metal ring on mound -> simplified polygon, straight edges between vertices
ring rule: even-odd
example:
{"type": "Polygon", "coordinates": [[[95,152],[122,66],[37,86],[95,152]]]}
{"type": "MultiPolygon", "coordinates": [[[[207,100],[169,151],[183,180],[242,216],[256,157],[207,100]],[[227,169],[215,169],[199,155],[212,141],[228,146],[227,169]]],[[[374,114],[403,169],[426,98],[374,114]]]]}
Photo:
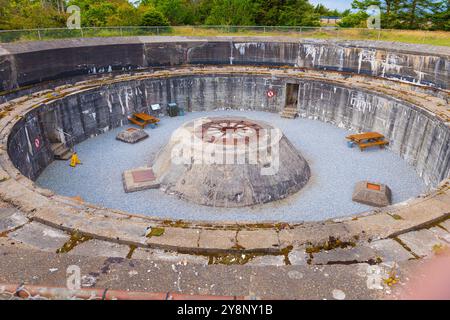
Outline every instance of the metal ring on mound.
{"type": "Polygon", "coordinates": [[[228,145],[236,145],[249,144],[251,138],[258,138],[263,128],[258,124],[250,121],[233,119],[215,119],[202,124],[201,129],[196,131],[196,135],[204,142],[208,143],[228,145]]]}

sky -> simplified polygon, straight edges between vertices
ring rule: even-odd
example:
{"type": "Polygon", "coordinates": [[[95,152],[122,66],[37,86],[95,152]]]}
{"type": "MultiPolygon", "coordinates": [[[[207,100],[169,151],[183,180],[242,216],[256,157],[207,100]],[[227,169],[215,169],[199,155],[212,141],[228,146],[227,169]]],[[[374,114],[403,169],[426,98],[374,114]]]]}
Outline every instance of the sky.
{"type": "Polygon", "coordinates": [[[351,3],[354,1],[350,0],[310,0],[308,1],[314,5],[316,5],[320,3],[324,5],[326,7],[330,9],[337,9],[340,11],[342,11],[346,9],[351,9],[351,3]]]}

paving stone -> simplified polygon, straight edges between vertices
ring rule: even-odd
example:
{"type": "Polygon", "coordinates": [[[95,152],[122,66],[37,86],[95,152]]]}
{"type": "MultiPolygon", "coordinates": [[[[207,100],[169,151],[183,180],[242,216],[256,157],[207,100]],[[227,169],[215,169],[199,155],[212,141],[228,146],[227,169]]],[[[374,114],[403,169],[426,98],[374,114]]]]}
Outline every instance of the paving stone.
{"type": "Polygon", "coordinates": [[[72,250],[68,253],[72,254],[84,256],[91,256],[114,257],[120,257],[125,258],[130,250],[130,246],[122,245],[116,243],[94,239],[78,245],[72,250]]]}
{"type": "Polygon", "coordinates": [[[379,255],[383,261],[396,261],[394,262],[405,261],[415,257],[409,252],[401,245],[397,241],[390,239],[384,239],[380,240],[374,241],[369,244],[369,247],[375,250],[379,255]]]}
{"type": "Polygon", "coordinates": [[[57,229],[51,228],[42,224],[36,222],[32,222],[13,232],[8,235],[11,239],[22,242],[33,247],[46,251],[55,251],[60,248],[70,239],[69,235],[57,229]]]}
{"type": "Polygon", "coordinates": [[[289,253],[288,258],[292,266],[293,265],[307,265],[307,261],[309,257],[307,253],[306,254],[305,249],[294,249],[289,253]]]}
{"type": "Polygon", "coordinates": [[[0,232],[3,232],[11,230],[27,223],[29,221],[28,220],[21,212],[14,208],[0,208],[0,232]]]}
{"type": "Polygon", "coordinates": [[[385,238],[401,229],[405,228],[409,228],[412,224],[404,220],[396,220],[391,216],[385,213],[380,213],[358,218],[358,219],[345,222],[346,227],[350,233],[354,235],[356,234],[361,235],[363,234],[367,237],[373,238],[377,237],[381,238],[385,238]]]}
{"type": "Polygon", "coordinates": [[[202,265],[207,265],[209,260],[207,256],[197,255],[182,254],[175,252],[171,252],[159,250],[150,249],[142,248],[137,248],[132,255],[132,259],[146,260],[151,261],[163,261],[177,263],[197,264],[202,265]]]}
{"type": "Polygon", "coordinates": [[[279,250],[279,244],[278,235],[275,230],[260,230],[254,231],[242,230],[237,233],[237,243],[244,248],[249,250],[256,249],[269,249],[273,248],[275,250],[279,250]]]}
{"type": "Polygon", "coordinates": [[[450,231],[450,219],[448,219],[440,223],[441,226],[445,228],[449,233],[450,231]]]}
{"type": "Polygon", "coordinates": [[[146,244],[152,246],[165,248],[169,249],[172,248],[176,248],[181,250],[185,249],[186,250],[196,249],[198,245],[199,237],[200,230],[196,229],[182,228],[164,228],[164,234],[160,236],[153,236],[146,240],[146,244]]]}
{"type": "Polygon", "coordinates": [[[450,211],[450,204],[443,202],[433,198],[415,204],[407,207],[394,213],[406,220],[413,222],[413,225],[419,225],[433,220],[434,219],[439,219],[450,211]],[[426,212],[426,214],[423,213],[426,212]]]}
{"type": "Polygon", "coordinates": [[[317,253],[314,253],[312,263],[315,264],[325,265],[330,264],[363,263],[369,261],[376,262],[378,257],[377,253],[372,249],[368,247],[362,246],[358,246],[353,248],[340,248],[332,250],[326,251],[325,250],[317,253]]]}
{"type": "Polygon", "coordinates": [[[317,243],[327,241],[329,238],[331,236],[338,239],[345,239],[349,237],[349,233],[344,224],[342,223],[338,223],[334,224],[316,225],[313,226],[299,227],[292,229],[286,229],[280,230],[279,235],[280,246],[293,245],[291,244],[300,245],[304,244],[308,242],[317,243]]]}
{"type": "Polygon", "coordinates": [[[199,243],[199,247],[206,250],[219,248],[224,249],[230,249],[237,244],[235,242],[236,235],[236,231],[228,230],[202,230],[200,234],[199,243]]]}
{"type": "Polygon", "coordinates": [[[437,245],[441,245],[446,244],[441,239],[440,241],[436,234],[431,231],[427,229],[422,230],[414,231],[398,236],[399,239],[406,245],[417,255],[422,257],[434,254],[433,253],[433,247],[437,245]]]}
{"type": "Polygon", "coordinates": [[[429,229],[432,232],[441,240],[442,240],[448,244],[450,244],[450,233],[443,229],[439,227],[434,227],[429,229]]]}
{"type": "Polygon", "coordinates": [[[263,256],[258,256],[249,261],[246,265],[257,266],[282,266],[286,265],[285,261],[285,257],[283,255],[277,256],[270,255],[267,255],[263,256]]]}

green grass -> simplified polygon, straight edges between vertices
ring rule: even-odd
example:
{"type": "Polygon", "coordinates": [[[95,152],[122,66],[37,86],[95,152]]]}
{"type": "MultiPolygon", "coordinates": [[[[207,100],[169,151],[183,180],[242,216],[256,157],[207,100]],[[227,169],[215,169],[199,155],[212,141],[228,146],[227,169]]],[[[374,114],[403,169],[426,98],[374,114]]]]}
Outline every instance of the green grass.
{"type": "Polygon", "coordinates": [[[49,40],[69,38],[92,37],[138,36],[152,36],[156,35],[177,36],[197,36],[201,37],[212,36],[268,36],[275,37],[279,36],[297,38],[337,39],[356,40],[372,40],[391,41],[442,46],[450,46],[450,32],[440,31],[406,30],[384,30],[354,29],[330,29],[289,27],[204,27],[174,26],[176,27],[152,29],[143,27],[105,28],[97,29],[91,28],[83,29],[83,31],[78,30],[58,29],[35,31],[19,31],[0,33],[0,42],[28,41],[39,40],[49,40]]]}

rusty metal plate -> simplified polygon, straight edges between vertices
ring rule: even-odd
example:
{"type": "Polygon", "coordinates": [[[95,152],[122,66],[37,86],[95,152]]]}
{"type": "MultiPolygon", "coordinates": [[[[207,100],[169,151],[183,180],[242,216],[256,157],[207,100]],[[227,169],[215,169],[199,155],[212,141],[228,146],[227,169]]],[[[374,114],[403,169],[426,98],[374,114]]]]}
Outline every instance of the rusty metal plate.
{"type": "Polygon", "coordinates": [[[152,169],[147,169],[149,170],[141,170],[133,172],[132,173],[133,180],[135,183],[139,183],[148,182],[156,180],[156,178],[152,169]]]}

